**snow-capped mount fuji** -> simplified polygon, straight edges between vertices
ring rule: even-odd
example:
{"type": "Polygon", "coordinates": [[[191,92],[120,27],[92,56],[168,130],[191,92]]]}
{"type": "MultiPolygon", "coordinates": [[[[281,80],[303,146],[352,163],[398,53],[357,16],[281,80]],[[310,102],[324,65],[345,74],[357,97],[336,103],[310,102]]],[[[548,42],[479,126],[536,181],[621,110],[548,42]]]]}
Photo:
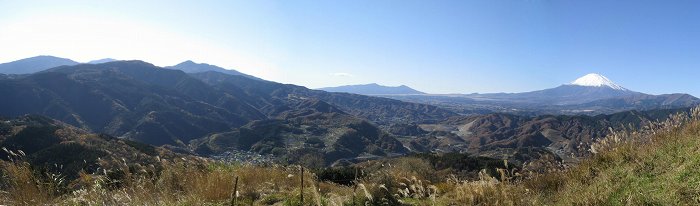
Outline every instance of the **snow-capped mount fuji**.
{"type": "Polygon", "coordinates": [[[595,87],[609,87],[618,90],[627,90],[627,89],[623,87],[618,85],[606,77],[599,74],[594,73],[590,73],[577,79],[570,83],[570,85],[586,86],[595,87]]]}
{"type": "Polygon", "coordinates": [[[664,109],[690,107],[700,104],[700,99],[691,95],[679,93],[673,94],[652,95],[630,90],[614,82],[601,74],[591,73],[578,78],[571,82],[553,88],[521,93],[499,93],[452,95],[384,96],[405,101],[438,105],[457,109],[458,112],[466,114],[474,113],[479,114],[485,111],[510,112],[521,112],[525,114],[606,114],[630,110],[664,109]]]}
{"type": "Polygon", "coordinates": [[[564,84],[554,88],[522,93],[509,93],[487,94],[467,95],[479,99],[517,103],[522,104],[545,105],[570,105],[587,103],[603,99],[616,98],[638,95],[643,93],[631,91],[615,83],[601,74],[590,73],[577,79],[568,84],[564,84]]]}

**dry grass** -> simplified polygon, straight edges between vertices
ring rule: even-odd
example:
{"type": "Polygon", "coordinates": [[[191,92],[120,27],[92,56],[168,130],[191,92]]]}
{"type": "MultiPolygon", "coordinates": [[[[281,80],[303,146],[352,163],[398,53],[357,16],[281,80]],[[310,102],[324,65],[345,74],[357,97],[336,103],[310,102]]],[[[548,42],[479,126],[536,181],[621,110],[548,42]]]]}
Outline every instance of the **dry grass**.
{"type": "MultiPolygon", "coordinates": [[[[298,198],[300,181],[298,177],[299,173],[298,167],[273,167],[239,166],[211,163],[205,167],[190,166],[179,163],[174,163],[166,166],[157,178],[139,178],[130,180],[123,186],[117,189],[111,190],[105,187],[103,176],[99,175],[92,179],[97,181],[90,187],[76,191],[65,203],[75,205],[100,205],[104,204],[137,205],[190,205],[208,204],[219,205],[228,204],[231,200],[235,177],[239,177],[238,190],[236,197],[237,203],[241,205],[264,205],[284,202],[298,198]]],[[[321,202],[321,195],[311,174],[305,173],[305,190],[306,202],[321,202]]],[[[332,185],[333,189],[328,189],[328,184],[322,184],[325,197],[335,195],[336,200],[343,197],[332,193],[339,190],[337,185],[332,185]]]]}
{"type": "Polygon", "coordinates": [[[445,194],[440,200],[440,202],[446,205],[539,205],[536,196],[537,194],[533,193],[519,185],[510,183],[506,181],[499,181],[497,178],[489,176],[485,172],[481,172],[479,180],[473,181],[465,181],[451,180],[456,185],[453,190],[445,194]]]}
{"type": "Polygon", "coordinates": [[[46,203],[50,203],[50,191],[37,178],[29,166],[26,162],[8,162],[0,161],[0,168],[2,168],[2,181],[0,181],[2,188],[7,188],[7,190],[0,193],[0,199],[4,202],[10,202],[19,205],[37,205],[46,203]]]}
{"type": "MultiPolygon", "coordinates": [[[[273,204],[298,205],[300,191],[299,166],[284,167],[278,166],[266,167],[212,163],[200,165],[190,165],[188,161],[163,162],[161,171],[155,176],[156,171],[130,171],[127,167],[120,171],[119,179],[110,178],[110,171],[103,170],[94,174],[81,173],[79,178],[68,184],[75,189],[65,194],[50,193],[50,187],[46,187],[48,180],[34,173],[27,163],[22,161],[12,162],[2,161],[0,167],[3,177],[0,195],[0,204],[19,205],[40,205],[47,204],[70,205],[228,205],[231,201],[235,177],[239,177],[237,199],[238,205],[268,205],[273,204]]],[[[351,188],[330,183],[319,183],[313,175],[307,172],[304,177],[305,181],[304,197],[306,205],[342,205],[350,199],[351,188]]]]}

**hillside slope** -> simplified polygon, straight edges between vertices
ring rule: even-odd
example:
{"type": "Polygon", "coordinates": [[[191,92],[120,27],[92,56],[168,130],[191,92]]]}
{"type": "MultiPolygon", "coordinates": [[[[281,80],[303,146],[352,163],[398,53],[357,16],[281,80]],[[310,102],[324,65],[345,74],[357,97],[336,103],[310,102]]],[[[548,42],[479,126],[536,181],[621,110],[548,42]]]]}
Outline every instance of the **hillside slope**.
{"type": "Polygon", "coordinates": [[[464,205],[497,205],[502,204],[521,205],[700,205],[700,173],[697,172],[700,166],[700,108],[696,108],[687,113],[679,113],[664,121],[649,124],[641,129],[616,131],[593,144],[590,148],[595,154],[589,158],[575,165],[563,165],[546,161],[535,161],[523,166],[523,170],[513,173],[507,172],[499,177],[484,177],[479,181],[467,183],[454,190],[466,192],[445,195],[454,197],[448,199],[450,203],[460,203],[464,205]],[[533,172],[534,176],[522,178],[533,172]],[[529,169],[539,167],[535,170],[529,169]]]}
{"type": "Polygon", "coordinates": [[[669,115],[690,110],[688,109],[666,109],[664,110],[628,111],[605,115],[590,116],[582,115],[569,116],[565,115],[545,115],[532,117],[498,113],[493,114],[458,117],[454,117],[434,124],[402,125],[393,125],[391,130],[395,135],[407,137],[401,139],[411,150],[423,152],[448,151],[462,152],[512,160],[526,149],[546,149],[567,162],[573,162],[590,154],[589,148],[593,142],[609,134],[609,128],[617,129],[624,127],[630,127],[638,128],[645,123],[666,119],[669,115]],[[416,134],[408,134],[401,131],[406,130],[418,130],[416,134]]]}
{"type": "MultiPolygon", "coordinates": [[[[155,164],[159,163],[160,159],[168,159],[184,157],[188,155],[181,155],[160,147],[156,147],[128,140],[120,139],[103,134],[94,134],[55,120],[40,116],[30,115],[13,118],[0,118],[0,162],[23,160],[29,163],[36,169],[45,172],[60,173],[62,177],[71,180],[77,178],[82,173],[109,172],[99,170],[120,170],[124,163],[130,166],[155,164]]],[[[134,168],[142,169],[138,166],[134,168]]]]}
{"type": "Polygon", "coordinates": [[[678,116],[660,125],[644,130],[617,134],[597,143],[593,148],[599,153],[594,157],[565,172],[543,175],[528,184],[540,186],[542,198],[547,199],[558,205],[695,205],[700,204],[700,173],[697,172],[700,167],[700,111],[696,109],[689,118],[678,116]]]}

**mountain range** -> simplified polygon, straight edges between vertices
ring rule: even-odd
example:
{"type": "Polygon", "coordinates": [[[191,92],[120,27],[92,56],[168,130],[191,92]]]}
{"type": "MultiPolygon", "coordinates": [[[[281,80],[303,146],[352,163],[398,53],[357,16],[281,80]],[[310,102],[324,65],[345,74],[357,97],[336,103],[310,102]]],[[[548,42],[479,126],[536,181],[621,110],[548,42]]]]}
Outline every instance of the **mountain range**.
{"type": "MultiPolygon", "coordinates": [[[[548,152],[564,159],[586,155],[585,147],[596,139],[605,136],[609,130],[623,125],[640,125],[644,122],[662,119],[697,103],[698,99],[686,94],[650,95],[629,90],[600,75],[591,74],[555,88],[523,93],[505,94],[433,95],[420,93],[407,87],[389,87],[380,97],[340,92],[330,92],[268,81],[212,65],[187,61],[171,67],[159,67],[143,61],[109,61],[105,63],[83,64],[67,61],[68,65],[45,68],[58,58],[52,57],[36,57],[24,61],[1,64],[15,71],[37,71],[22,75],[0,75],[0,116],[15,117],[31,114],[44,116],[58,122],[88,133],[100,133],[122,139],[160,146],[183,153],[205,156],[213,156],[232,151],[242,151],[274,156],[281,161],[292,163],[305,159],[314,159],[314,164],[327,165],[419,152],[464,152],[486,156],[523,161],[535,153],[548,152]],[[564,113],[592,115],[555,115],[564,113]],[[388,91],[401,91],[391,96],[388,91]]],[[[366,86],[376,92],[387,87],[371,84],[366,86]]]]}
{"type": "MultiPolygon", "coordinates": [[[[60,66],[70,66],[80,64],[80,63],[70,59],[52,56],[45,55],[39,56],[22,59],[6,63],[0,63],[0,74],[29,74],[60,66]]],[[[226,69],[213,65],[202,63],[196,63],[190,60],[172,66],[168,66],[164,68],[179,70],[189,73],[193,73],[209,71],[215,71],[227,74],[244,76],[255,79],[259,79],[259,78],[236,71],[232,69],[226,69]]],[[[104,59],[93,60],[86,63],[87,64],[98,64],[119,61],[112,58],[102,58],[104,59]]]]}
{"type": "Polygon", "coordinates": [[[332,87],[319,88],[319,90],[330,92],[339,92],[359,94],[366,95],[403,95],[422,94],[426,94],[423,92],[421,92],[404,85],[394,87],[388,86],[379,85],[375,83],[370,84],[358,85],[348,85],[344,86],[332,87]]]}

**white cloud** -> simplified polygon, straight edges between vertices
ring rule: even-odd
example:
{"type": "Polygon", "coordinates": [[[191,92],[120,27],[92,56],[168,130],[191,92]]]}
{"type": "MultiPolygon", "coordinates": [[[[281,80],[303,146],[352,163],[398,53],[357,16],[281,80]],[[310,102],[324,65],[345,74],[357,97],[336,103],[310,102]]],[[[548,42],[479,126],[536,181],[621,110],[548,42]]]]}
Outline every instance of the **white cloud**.
{"type": "Polygon", "coordinates": [[[349,73],[339,72],[337,73],[331,73],[330,75],[338,77],[354,77],[354,75],[349,73]]]}

